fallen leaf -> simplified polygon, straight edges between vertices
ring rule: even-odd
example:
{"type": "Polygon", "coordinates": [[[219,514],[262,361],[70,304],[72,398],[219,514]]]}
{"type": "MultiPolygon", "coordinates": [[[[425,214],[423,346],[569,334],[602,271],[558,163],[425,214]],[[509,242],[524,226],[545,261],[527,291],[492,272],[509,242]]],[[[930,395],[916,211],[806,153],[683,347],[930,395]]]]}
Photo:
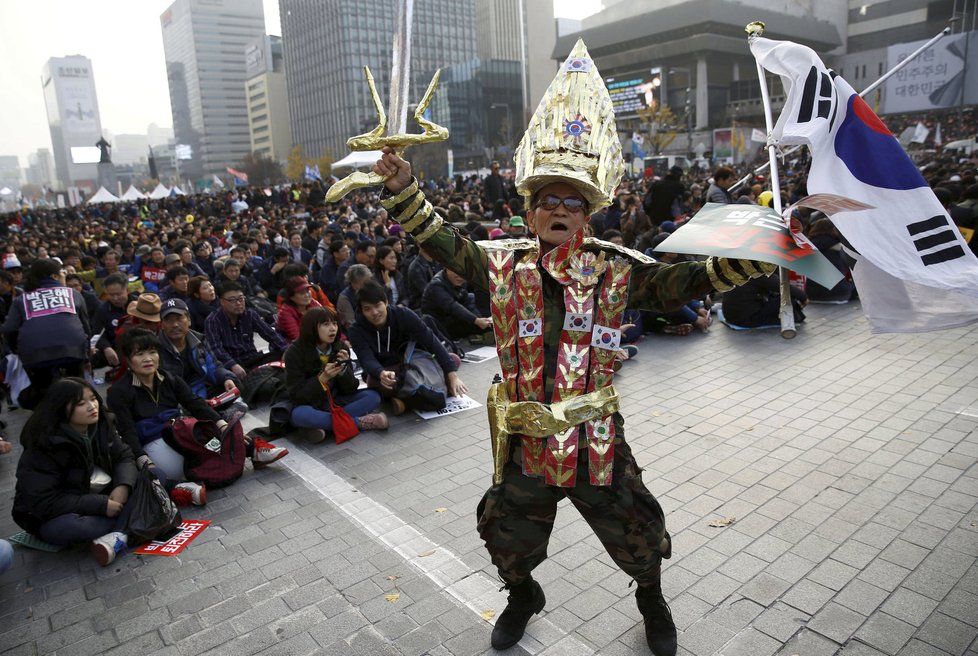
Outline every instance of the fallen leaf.
{"type": "Polygon", "coordinates": [[[440,508],[436,508],[435,511],[437,513],[442,513],[446,511],[447,509],[448,508],[441,507],[440,508]]]}
{"type": "Polygon", "coordinates": [[[419,552],[418,557],[427,557],[433,555],[436,551],[432,549],[433,550],[428,550],[420,553],[419,552]]]}
{"type": "Polygon", "coordinates": [[[386,580],[390,581],[394,581],[399,579],[401,577],[397,575],[391,575],[386,577],[386,580]]]}
{"type": "Polygon", "coordinates": [[[489,621],[493,619],[496,613],[490,609],[483,611],[480,615],[485,621],[489,621]]]}
{"type": "Polygon", "coordinates": [[[399,593],[392,593],[385,595],[386,600],[391,603],[392,603],[396,602],[399,598],[399,593]]]}
{"type": "Polygon", "coordinates": [[[707,525],[711,527],[716,527],[720,528],[728,526],[736,521],[736,517],[722,517],[711,520],[707,525]]]}

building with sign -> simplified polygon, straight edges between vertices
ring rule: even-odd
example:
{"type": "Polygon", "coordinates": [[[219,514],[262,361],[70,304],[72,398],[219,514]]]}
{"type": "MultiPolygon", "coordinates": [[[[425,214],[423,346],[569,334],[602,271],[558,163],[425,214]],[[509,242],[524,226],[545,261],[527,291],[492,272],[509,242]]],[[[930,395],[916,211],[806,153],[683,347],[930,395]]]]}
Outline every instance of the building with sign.
{"type": "Polygon", "coordinates": [[[98,148],[94,145],[102,138],[102,131],[91,60],[81,55],[50,58],[42,68],[41,81],[51,138],[57,180],[55,186],[62,189],[73,186],[83,187],[94,193],[97,179],[98,148]]]}
{"type": "Polygon", "coordinates": [[[251,148],[245,88],[246,68],[244,53],[248,44],[266,35],[262,0],[176,0],[160,16],[176,145],[187,147],[177,153],[181,179],[200,180],[205,174],[224,173],[226,167],[238,164],[251,148]]]}
{"type": "Polygon", "coordinates": [[[247,78],[245,84],[251,152],[270,157],[284,164],[291,148],[290,117],[281,37],[267,35],[250,43],[245,50],[246,70],[247,78]]]}

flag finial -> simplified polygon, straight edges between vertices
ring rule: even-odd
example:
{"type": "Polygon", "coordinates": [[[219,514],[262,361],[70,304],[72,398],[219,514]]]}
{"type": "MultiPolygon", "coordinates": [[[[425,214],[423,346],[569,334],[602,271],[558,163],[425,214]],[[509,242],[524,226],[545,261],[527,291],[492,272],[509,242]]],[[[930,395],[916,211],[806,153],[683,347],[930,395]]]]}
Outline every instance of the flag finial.
{"type": "Polygon", "coordinates": [[[745,31],[748,35],[748,38],[756,36],[762,36],[765,28],[765,23],[761,21],[754,21],[745,26],[745,31]]]}

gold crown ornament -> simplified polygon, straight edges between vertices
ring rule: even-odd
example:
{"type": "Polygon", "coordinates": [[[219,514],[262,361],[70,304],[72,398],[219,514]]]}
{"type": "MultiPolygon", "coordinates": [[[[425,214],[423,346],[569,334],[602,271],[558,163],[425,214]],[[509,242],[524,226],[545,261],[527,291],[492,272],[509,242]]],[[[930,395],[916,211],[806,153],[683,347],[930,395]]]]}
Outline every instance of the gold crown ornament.
{"type": "Polygon", "coordinates": [[[588,200],[591,212],[611,204],[624,172],[621,143],[618,137],[612,101],[605,85],[583,41],[579,39],[542,98],[515,153],[517,191],[529,201],[538,190],[548,184],[558,182],[572,184],[588,200]]]}

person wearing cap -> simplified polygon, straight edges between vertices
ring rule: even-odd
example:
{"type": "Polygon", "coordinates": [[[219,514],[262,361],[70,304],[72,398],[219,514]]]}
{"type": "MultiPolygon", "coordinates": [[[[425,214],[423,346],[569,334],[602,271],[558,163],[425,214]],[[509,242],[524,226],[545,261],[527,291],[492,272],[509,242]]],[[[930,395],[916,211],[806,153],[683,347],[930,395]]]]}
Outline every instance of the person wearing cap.
{"type": "Polygon", "coordinates": [[[508,235],[512,238],[522,238],[526,236],[526,224],[523,218],[519,216],[514,216],[509,219],[508,235]]]}
{"type": "Polygon", "coordinates": [[[323,306],[312,297],[312,287],[305,277],[295,276],[288,279],[284,288],[283,302],[278,312],[276,323],[276,329],[289,345],[296,340],[299,335],[302,317],[309,309],[323,306]]]}
{"type": "Polygon", "coordinates": [[[584,237],[584,228],[592,211],[610,204],[625,170],[610,96],[582,41],[578,41],[541,101],[515,153],[517,189],[527,202],[527,223],[534,239],[474,243],[433,212],[411,171],[411,166],[387,146],[372,170],[386,180],[381,204],[438,260],[476,287],[491,293],[493,326],[502,376],[490,389],[489,404],[494,460],[493,484],[477,508],[478,530],[509,593],[507,606],[498,617],[490,639],[493,649],[506,649],[519,641],[530,618],[544,608],[547,598],[531,573],[545,559],[559,501],[567,497],[588,522],[618,566],[638,583],[636,598],[649,647],[656,656],[675,656],[678,636],[660,582],[662,559],[671,557],[672,546],[662,508],[642,481],[641,471],[625,439],[618,392],[614,386],[614,365],[620,346],[622,319],[626,309],[672,309],[714,290],[724,291],[775,268],[770,265],[717,257],[667,266],[631,249],[584,237]]]}
{"type": "Polygon", "coordinates": [[[8,253],[4,256],[3,263],[3,269],[11,274],[15,286],[20,286],[23,281],[23,267],[18,257],[12,253],[8,253]]]}
{"type": "Polygon", "coordinates": [[[163,302],[161,311],[160,352],[160,369],[181,378],[188,384],[195,395],[207,399],[235,388],[238,382],[232,372],[221,365],[205,343],[201,334],[192,330],[189,306],[182,299],[172,298],[163,302]]]}
{"type": "Polygon", "coordinates": [[[18,355],[31,383],[15,401],[25,409],[33,409],[53,383],[63,375],[81,377],[90,352],[89,339],[91,332],[85,302],[81,294],[65,285],[65,272],[60,263],[53,259],[34,260],[31,265],[25,293],[17,297],[9,309],[2,331],[11,350],[18,355]]]}

